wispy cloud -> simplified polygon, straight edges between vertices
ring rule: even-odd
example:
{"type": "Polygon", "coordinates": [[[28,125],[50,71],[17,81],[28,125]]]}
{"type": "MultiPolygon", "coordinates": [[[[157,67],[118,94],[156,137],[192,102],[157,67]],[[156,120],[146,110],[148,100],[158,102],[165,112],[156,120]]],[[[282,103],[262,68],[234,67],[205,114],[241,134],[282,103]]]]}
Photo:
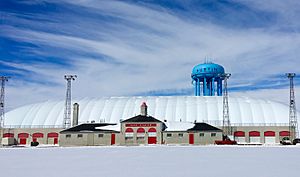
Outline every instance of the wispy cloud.
{"type": "Polygon", "coordinates": [[[48,99],[62,99],[64,94],[64,81],[62,76],[67,73],[74,73],[78,75],[78,79],[74,84],[74,97],[97,96],[95,97],[108,96],[148,94],[154,95],[179,94],[192,94],[190,73],[193,66],[204,61],[204,57],[212,57],[213,61],[222,65],[232,74],[230,85],[237,94],[248,94],[253,96],[264,97],[261,90],[272,89],[272,93],[279,95],[283,94],[281,89],[286,89],[288,83],[283,74],[291,71],[299,73],[300,67],[295,67],[299,62],[300,52],[298,48],[300,41],[300,36],[298,32],[298,20],[300,16],[297,10],[300,5],[291,1],[284,3],[276,1],[271,5],[257,1],[231,1],[220,3],[199,3],[195,1],[170,1],[165,4],[152,2],[77,0],[69,0],[45,1],[26,1],[16,2],[1,9],[2,19],[0,37],[4,41],[0,65],[1,72],[10,73],[15,69],[17,77],[13,78],[8,86],[10,107],[48,99]],[[287,13],[280,8],[288,9],[290,7],[292,12],[287,13]],[[22,93],[16,92],[23,89],[22,93]]]}

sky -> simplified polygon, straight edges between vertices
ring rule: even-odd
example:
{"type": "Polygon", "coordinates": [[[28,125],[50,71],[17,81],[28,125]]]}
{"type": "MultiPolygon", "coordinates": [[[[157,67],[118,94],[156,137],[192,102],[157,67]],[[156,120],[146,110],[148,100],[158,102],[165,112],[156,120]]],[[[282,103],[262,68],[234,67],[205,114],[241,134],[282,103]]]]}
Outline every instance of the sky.
{"type": "MultiPolygon", "coordinates": [[[[130,0],[1,0],[0,7],[0,74],[11,77],[6,85],[6,109],[10,110],[23,105],[50,100],[61,100],[65,98],[66,83],[64,79],[64,74],[75,74],[79,77],[72,83],[72,95],[74,99],[90,97],[179,95],[193,95],[193,88],[190,75],[193,67],[207,60],[221,65],[232,75],[228,83],[230,95],[245,96],[268,99],[281,102],[287,104],[289,97],[289,83],[284,74],[288,72],[300,73],[300,46],[300,2],[292,0],[274,0],[270,1],[250,0],[130,0]]],[[[300,78],[295,78],[297,100],[300,100],[300,78]]]]}

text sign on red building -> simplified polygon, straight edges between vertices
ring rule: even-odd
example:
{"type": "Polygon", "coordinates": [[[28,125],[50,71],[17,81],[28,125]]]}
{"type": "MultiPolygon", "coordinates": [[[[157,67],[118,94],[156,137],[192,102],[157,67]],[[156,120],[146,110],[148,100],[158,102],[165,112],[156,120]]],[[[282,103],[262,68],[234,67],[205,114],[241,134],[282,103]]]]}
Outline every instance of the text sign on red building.
{"type": "Polygon", "coordinates": [[[145,123],[143,124],[127,124],[124,126],[129,127],[151,127],[156,126],[156,124],[152,124],[148,123],[150,124],[145,123]]]}

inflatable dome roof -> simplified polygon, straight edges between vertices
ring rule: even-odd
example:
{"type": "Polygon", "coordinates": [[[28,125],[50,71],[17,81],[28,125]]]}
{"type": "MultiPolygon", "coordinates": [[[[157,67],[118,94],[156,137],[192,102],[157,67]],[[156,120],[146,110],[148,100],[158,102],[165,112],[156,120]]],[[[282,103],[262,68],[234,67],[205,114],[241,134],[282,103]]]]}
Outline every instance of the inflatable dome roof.
{"type": "MultiPolygon", "coordinates": [[[[222,97],[216,96],[203,97],[195,96],[151,96],[147,97],[116,97],[93,99],[73,100],[79,104],[79,123],[91,122],[93,121],[97,122],[118,123],[123,120],[134,116],[140,114],[140,106],[144,101],[148,106],[148,114],[162,121],[179,122],[207,122],[216,125],[216,122],[222,122],[222,97]]],[[[232,123],[241,124],[261,124],[259,123],[275,124],[288,123],[289,107],[280,103],[259,99],[253,99],[245,97],[229,97],[230,119],[232,123]]],[[[48,101],[46,102],[28,105],[21,107],[6,113],[5,118],[5,127],[48,127],[61,126],[63,122],[64,105],[64,101],[48,101]]]]}

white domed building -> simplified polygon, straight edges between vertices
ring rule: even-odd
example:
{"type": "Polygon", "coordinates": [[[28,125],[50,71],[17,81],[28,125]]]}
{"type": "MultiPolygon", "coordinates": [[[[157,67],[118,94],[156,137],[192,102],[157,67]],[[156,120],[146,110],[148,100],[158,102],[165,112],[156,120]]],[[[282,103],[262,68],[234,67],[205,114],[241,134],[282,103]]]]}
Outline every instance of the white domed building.
{"type": "MultiPolygon", "coordinates": [[[[202,97],[194,96],[150,96],[146,97],[114,97],[106,98],[73,100],[80,105],[80,109],[78,121],[80,123],[96,122],[117,123],[124,119],[140,114],[140,107],[141,103],[146,102],[148,106],[148,114],[162,121],[171,122],[185,122],[189,123],[198,122],[206,122],[218,126],[222,125],[223,101],[221,96],[206,96],[202,97]]],[[[269,124],[277,125],[288,124],[289,107],[280,103],[261,99],[253,99],[245,97],[229,97],[230,119],[232,124],[246,124],[250,125],[269,124]]],[[[62,127],[64,108],[64,101],[46,101],[48,102],[27,105],[6,113],[6,117],[5,126],[13,128],[18,127],[24,128],[55,127],[62,127]]]]}
{"type": "MultiPolygon", "coordinates": [[[[148,115],[149,115],[164,123],[167,134],[185,131],[192,128],[197,123],[206,123],[221,129],[223,122],[223,110],[222,79],[217,71],[224,73],[224,68],[220,65],[209,63],[198,65],[193,69],[192,76],[195,87],[195,96],[156,96],[134,97],[116,97],[85,99],[72,101],[79,104],[79,109],[72,113],[73,116],[71,122],[75,122],[75,126],[83,124],[98,124],[102,123],[109,124],[109,130],[116,131],[120,131],[122,121],[140,114],[140,106],[144,101],[148,106],[148,115]],[[215,81],[217,85],[216,90],[214,85],[215,81]],[[205,72],[211,73],[205,76],[205,72]]],[[[232,134],[237,141],[241,143],[268,143],[273,144],[278,143],[284,137],[289,137],[289,107],[280,103],[262,99],[253,99],[246,97],[229,97],[229,114],[231,125],[232,134]]],[[[28,105],[21,107],[6,113],[5,118],[5,127],[2,132],[2,137],[13,137],[18,144],[27,144],[32,141],[38,141],[43,144],[56,144],[59,140],[59,134],[63,129],[64,107],[64,101],[47,101],[47,102],[28,105]]]]}

